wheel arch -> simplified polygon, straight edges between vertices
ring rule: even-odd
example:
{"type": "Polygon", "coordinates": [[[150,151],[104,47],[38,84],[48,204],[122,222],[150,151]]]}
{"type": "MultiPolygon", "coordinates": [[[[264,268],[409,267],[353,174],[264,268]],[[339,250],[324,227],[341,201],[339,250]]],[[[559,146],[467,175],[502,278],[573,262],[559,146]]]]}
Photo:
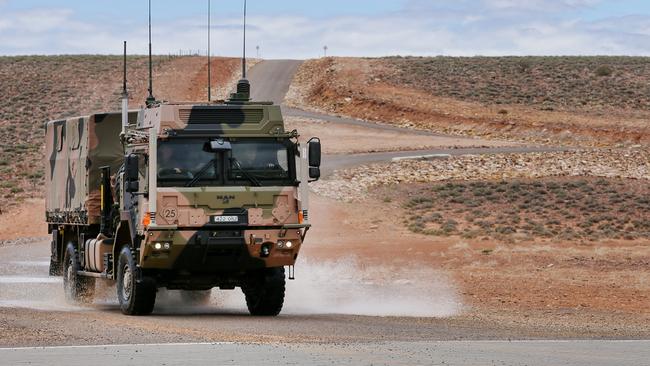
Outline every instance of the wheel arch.
{"type": "Polygon", "coordinates": [[[130,222],[128,221],[121,221],[118,226],[116,230],[115,238],[113,246],[113,273],[116,277],[117,273],[117,264],[119,256],[121,251],[124,246],[129,246],[133,251],[134,247],[134,239],[131,235],[130,222]]]}

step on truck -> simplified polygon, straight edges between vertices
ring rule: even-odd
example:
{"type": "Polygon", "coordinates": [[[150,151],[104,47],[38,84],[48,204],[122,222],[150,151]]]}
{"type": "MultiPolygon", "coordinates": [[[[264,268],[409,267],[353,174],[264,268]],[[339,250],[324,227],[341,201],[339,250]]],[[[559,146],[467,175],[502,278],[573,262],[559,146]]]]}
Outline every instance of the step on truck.
{"type": "Polygon", "coordinates": [[[320,178],[321,146],[317,137],[302,143],[297,131],[286,131],[280,106],[269,103],[249,101],[250,84],[242,79],[228,101],[201,104],[163,103],[151,100],[142,109],[129,111],[124,105],[122,112],[104,113],[53,121],[46,123],[46,218],[51,238],[50,275],[62,275],[66,299],[75,302],[92,301],[96,281],[114,281],[120,308],[125,315],[146,315],[153,311],[158,289],[184,290],[180,294],[189,299],[207,301],[213,288],[228,290],[242,288],[250,314],[272,316],[280,313],[284,302],[286,267],[291,273],[309,228],[309,182],[320,178]]]}

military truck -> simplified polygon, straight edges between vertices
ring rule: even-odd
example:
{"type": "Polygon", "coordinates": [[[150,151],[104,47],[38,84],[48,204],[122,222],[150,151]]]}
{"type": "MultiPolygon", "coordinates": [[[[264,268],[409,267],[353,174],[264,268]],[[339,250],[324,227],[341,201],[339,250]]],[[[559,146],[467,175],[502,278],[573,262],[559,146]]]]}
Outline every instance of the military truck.
{"type": "Polygon", "coordinates": [[[212,288],[229,289],[242,288],[251,315],[272,316],[279,314],[284,303],[286,268],[291,272],[310,226],[308,182],[320,178],[321,146],[317,137],[302,143],[297,132],[285,130],[280,106],[270,103],[249,101],[250,83],[242,79],[229,100],[215,103],[164,103],[151,100],[140,110],[105,113],[48,122],[46,126],[46,218],[51,236],[51,275],[62,275],[66,298],[75,301],[92,301],[96,280],[114,281],[122,313],[130,315],[146,315],[153,311],[158,288],[181,290],[188,298],[207,299],[212,288]]]}

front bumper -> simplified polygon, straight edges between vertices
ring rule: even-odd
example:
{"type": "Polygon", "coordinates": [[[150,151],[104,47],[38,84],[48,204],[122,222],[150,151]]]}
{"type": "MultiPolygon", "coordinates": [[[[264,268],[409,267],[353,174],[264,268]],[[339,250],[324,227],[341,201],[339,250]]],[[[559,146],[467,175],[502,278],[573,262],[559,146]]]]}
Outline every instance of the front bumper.
{"type": "Polygon", "coordinates": [[[225,229],[211,230],[207,229],[195,230],[149,230],[140,248],[140,267],[144,269],[174,270],[189,273],[238,273],[257,269],[286,266],[295,264],[303,239],[306,226],[298,227],[295,226],[271,229],[225,229]],[[292,243],[291,248],[280,246],[279,242],[286,243],[288,240],[292,243]]]}

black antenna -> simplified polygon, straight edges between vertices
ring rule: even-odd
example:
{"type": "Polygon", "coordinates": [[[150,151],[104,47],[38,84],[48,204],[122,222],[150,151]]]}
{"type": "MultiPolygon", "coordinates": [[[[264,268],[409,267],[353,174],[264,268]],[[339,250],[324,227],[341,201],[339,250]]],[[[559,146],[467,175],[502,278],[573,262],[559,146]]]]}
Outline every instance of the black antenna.
{"type": "Polygon", "coordinates": [[[151,31],[151,0],[149,0],[149,87],[148,92],[149,90],[149,95],[146,100],[146,104],[149,106],[155,103],[155,98],[153,95],[153,87],[152,64],[152,54],[151,31]]]}
{"type": "Polygon", "coordinates": [[[242,73],[243,79],[246,79],[246,27],[247,5],[247,0],[244,0],[244,10],[243,37],[243,46],[242,67],[242,73]]]}
{"type": "Polygon", "coordinates": [[[208,102],[212,101],[211,100],[211,59],[210,44],[211,22],[211,0],[208,0],[208,43],[207,47],[208,69],[208,102]]]}
{"type": "Polygon", "coordinates": [[[124,41],[124,46],[123,67],[123,91],[122,96],[128,98],[127,83],[127,41],[124,41]]]}
{"type": "Polygon", "coordinates": [[[232,103],[245,103],[250,101],[251,89],[249,81],[246,78],[246,24],[247,6],[247,2],[248,1],[244,0],[244,15],[243,38],[243,43],[242,66],[242,79],[238,81],[236,92],[231,94],[229,102],[232,103]]]}
{"type": "Polygon", "coordinates": [[[127,43],[128,42],[124,41],[124,45],[123,68],[123,81],[122,104],[122,127],[121,136],[125,135],[128,124],[128,96],[129,98],[127,87],[127,43]]]}

